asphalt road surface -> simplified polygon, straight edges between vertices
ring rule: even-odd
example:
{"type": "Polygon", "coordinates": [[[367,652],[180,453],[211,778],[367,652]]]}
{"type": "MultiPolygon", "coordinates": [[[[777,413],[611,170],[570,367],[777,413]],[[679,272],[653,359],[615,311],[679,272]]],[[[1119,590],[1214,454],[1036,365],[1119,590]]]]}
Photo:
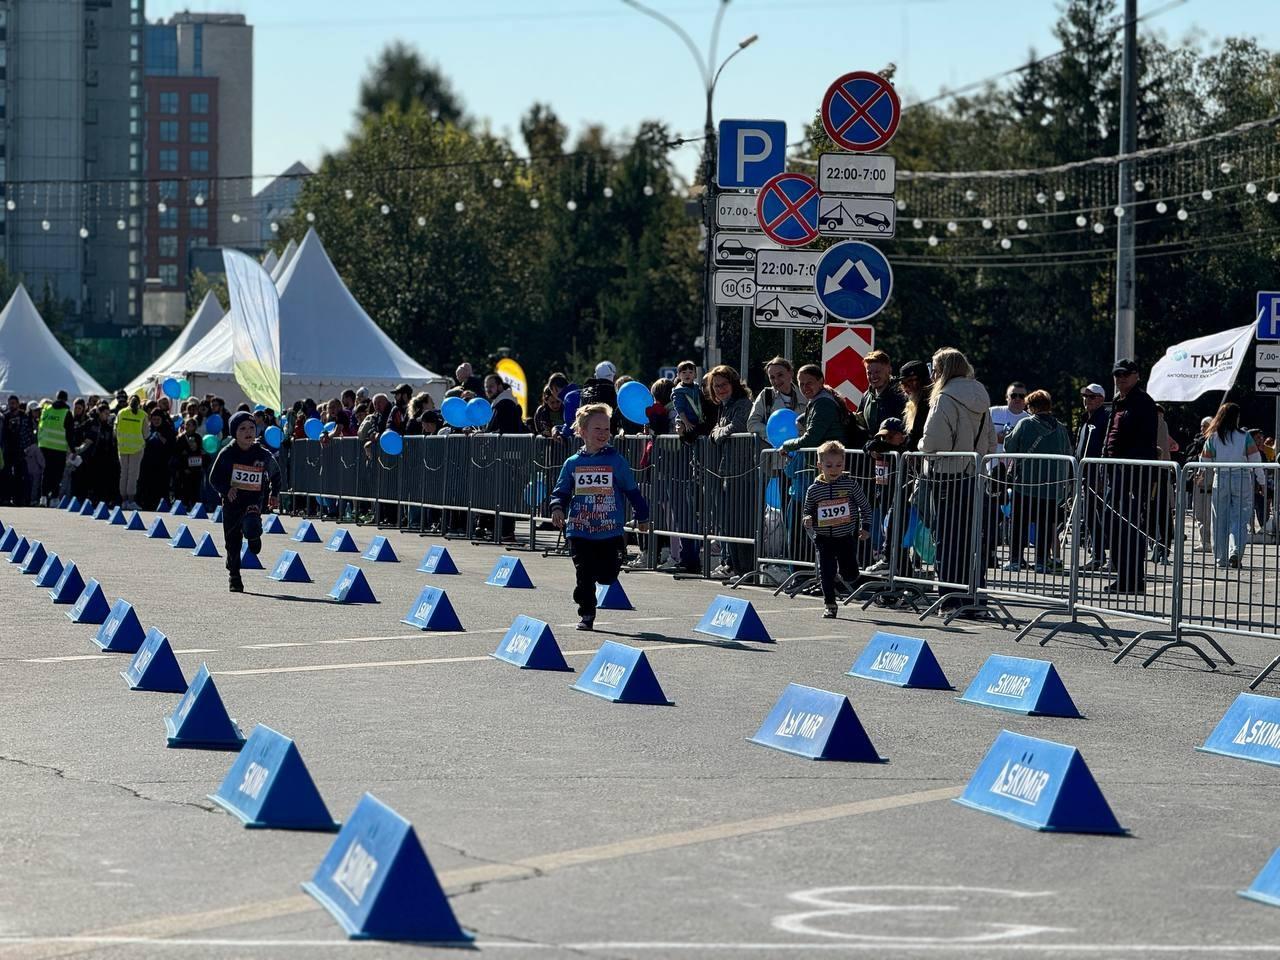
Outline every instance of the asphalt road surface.
{"type": "MultiPolygon", "coordinates": [[[[188,679],[203,661],[246,734],[260,722],[293,737],[333,815],[344,820],[367,790],[413,822],[461,924],[476,935],[479,951],[500,957],[953,957],[1280,956],[1280,911],[1238,898],[1280,842],[1279,769],[1194,751],[1271,652],[1265,643],[1230,639],[1239,667],[1212,672],[1177,650],[1146,670],[1080,634],[1061,634],[1043,649],[988,625],[920,623],[910,613],[843,607],[838,621],[821,620],[819,602],[744,589],[777,643],[722,643],[692,631],[721,585],[638,572],[622,578],[636,610],[601,613],[595,634],[575,633],[568,560],[521,553],[536,590],[507,590],[483,585],[498,549],[450,542],[461,576],[431,578],[414,570],[432,540],[389,532],[400,564],[359,562],[380,604],[344,607],[324,597],[352,556],[268,536],[263,558],[269,567],[286,546],[299,548],[315,583],[286,585],[249,571],[245,595],[228,595],[223,564],[103,523],[51,510],[8,510],[0,519],[66,557],[169,636],[188,679]],[[1128,837],[1043,834],[952,803],[1002,728],[1078,746],[1128,837]],[[1051,658],[1086,719],[1031,718],[956,702],[956,692],[907,690],[843,676],[875,630],[925,637],[952,683],[962,690],[991,652],[1051,658]],[[747,742],[789,681],[847,694],[885,764],[817,763],[747,742]],[[612,704],[569,688],[605,639],[643,647],[673,707],[612,704]],[[523,671],[488,656],[518,613],[549,621],[575,674],[523,671]],[[466,631],[424,634],[398,622],[425,583],[445,587],[466,631]]],[[[328,913],[302,892],[334,835],[248,829],[209,801],[235,754],[166,748],[164,722],[178,696],[129,691],[119,675],[129,657],[104,653],[13,564],[0,564],[0,958],[459,956],[458,950],[348,940],[328,913]]],[[[374,531],[352,528],[362,550],[374,531]]]]}

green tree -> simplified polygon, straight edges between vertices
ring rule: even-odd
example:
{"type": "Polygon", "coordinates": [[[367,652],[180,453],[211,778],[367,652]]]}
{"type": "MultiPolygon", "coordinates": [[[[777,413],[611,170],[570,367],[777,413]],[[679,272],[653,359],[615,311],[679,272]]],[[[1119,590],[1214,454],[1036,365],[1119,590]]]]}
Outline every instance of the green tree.
{"type": "Polygon", "coordinates": [[[443,122],[455,125],[464,125],[465,116],[462,102],[438,67],[424,60],[417,51],[399,40],[384,49],[360,86],[358,118],[362,120],[394,106],[402,113],[408,113],[413,105],[419,104],[431,115],[443,122]]]}

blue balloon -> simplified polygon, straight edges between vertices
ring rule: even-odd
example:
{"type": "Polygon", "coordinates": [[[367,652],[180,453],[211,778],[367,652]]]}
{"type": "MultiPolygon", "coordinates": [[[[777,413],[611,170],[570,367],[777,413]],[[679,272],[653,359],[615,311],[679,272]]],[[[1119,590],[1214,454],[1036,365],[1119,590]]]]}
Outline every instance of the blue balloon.
{"type": "Polygon", "coordinates": [[[565,392],[562,397],[563,404],[564,420],[566,424],[572,426],[577,410],[580,405],[581,397],[580,391],[575,389],[565,392]]]}
{"type": "Polygon", "coordinates": [[[441,406],[441,414],[449,425],[455,428],[466,428],[469,424],[467,413],[467,402],[461,396],[453,396],[445,399],[441,406]]]}
{"type": "Polygon", "coordinates": [[[630,381],[622,386],[618,394],[618,407],[623,416],[629,421],[638,425],[643,425],[648,422],[647,409],[655,404],[654,398],[651,392],[641,383],[637,381],[630,381]]]}
{"type": "Polygon", "coordinates": [[[330,421],[324,425],[323,432],[327,434],[332,434],[336,432],[339,426],[336,421],[330,421]]]}
{"type": "Polygon", "coordinates": [[[220,433],[223,427],[223,418],[218,414],[210,414],[205,421],[205,432],[217,434],[220,433]]]}
{"type": "Polygon", "coordinates": [[[492,411],[490,402],[486,399],[477,397],[467,402],[467,414],[468,424],[473,427],[483,427],[487,426],[491,418],[492,411]]]}
{"type": "Polygon", "coordinates": [[[784,408],[773,411],[766,424],[766,437],[772,448],[780,448],[785,441],[797,438],[799,434],[797,414],[793,411],[784,408]]]}
{"type": "Polygon", "coordinates": [[[277,425],[271,425],[266,428],[263,435],[263,438],[267,445],[273,449],[279,449],[283,439],[283,432],[277,425]]]}
{"type": "Polygon", "coordinates": [[[779,479],[775,476],[769,480],[766,486],[765,497],[766,505],[771,508],[780,510],[782,505],[779,479]]]}
{"type": "Polygon", "coordinates": [[[307,438],[313,440],[317,440],[321,436],[323,428],[322,422],[317,418],[311,417],[304,422],[304,432],[307,438]]]}
{"type": "Polygon", "coordinates": [[[178,415],[174,415],[172,419],[175,427],[181,427],[183,422],[182,416],[178,415]]]}
{"type": "Polygon", "coordinates": [[[172,399],[176,399],[180,398],[181,388],[179,381],[173,378],[166,378],[162,383],[162,389],[164,394],[172,399]]]}
{"type": "Polygon", "coordinates": [[[403,439],[401,435],[394,431],[384,431],[379,438],[379,445],[383,452],[390,456],[397,456],[403,451],[403,439]]]}

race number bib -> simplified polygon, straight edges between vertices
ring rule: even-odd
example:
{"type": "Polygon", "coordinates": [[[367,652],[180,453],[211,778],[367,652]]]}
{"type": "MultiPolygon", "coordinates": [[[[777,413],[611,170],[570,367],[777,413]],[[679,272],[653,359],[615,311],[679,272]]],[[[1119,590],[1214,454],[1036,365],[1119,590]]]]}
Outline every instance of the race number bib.
{"type": "Polygon", "coordinates": [[[818,508],[818,527],[829,527],[849,522],[851,517],[850,503],[848,499],[839,499],[819,503],[818,508]]]}
{"type": "Polygon", "coordinates": [[[875,463],[875,483],[878,485],[887,485],[889,482],[889,470],[887,462],[880,460],[875,463]]]}
{"type": "Polygon", "coordinates": [[[199,456],[189,456],[187,459],[188,466],[193,468],[196,467],[201,467],[203,464],[203,458],[199,456]]]}
{"type": "Polygon", "coordinates": [[[612,468],[577,468],[574,475],[574,490],[575,496],[592,496],[613,493],[614,479],[612,468]]]}
{"type": "Polygon", "coordinates": [[[232,468],[231,487],[251,491],[258,491],[262,490],[263,470],[237,465],[232,468]]]}

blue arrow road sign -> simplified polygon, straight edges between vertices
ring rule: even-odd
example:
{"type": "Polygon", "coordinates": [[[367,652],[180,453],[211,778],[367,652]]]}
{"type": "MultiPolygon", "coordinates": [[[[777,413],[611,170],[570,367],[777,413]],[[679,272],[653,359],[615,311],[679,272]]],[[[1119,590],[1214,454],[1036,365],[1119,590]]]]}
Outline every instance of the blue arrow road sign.
{"type": "Polygon", "coordinates": [[[717,184],[722,188],[751,189],[758,188],[785,169],[786,124],[782,121],[748,120],[722,120],[719,125],[717,184]]]}
{"type": "Polygon", "coordinates": [[[1256,310],[1257,326],[1257,340],[1270,341],[1280,340],[1280,292],[1258,291],[1257,296],[1257,306],[1256,310]]]}
{"type": "Polygon", "coordinates": [[[893,279],[892,270],[886,258],[876,247],[862,241],[848,240],[837,244],[827,249],[818,263],[815,284],[818,299],[828,313],[848,321],[862,321],[871,318],[882,310],[890,298],[893,279]]]}

